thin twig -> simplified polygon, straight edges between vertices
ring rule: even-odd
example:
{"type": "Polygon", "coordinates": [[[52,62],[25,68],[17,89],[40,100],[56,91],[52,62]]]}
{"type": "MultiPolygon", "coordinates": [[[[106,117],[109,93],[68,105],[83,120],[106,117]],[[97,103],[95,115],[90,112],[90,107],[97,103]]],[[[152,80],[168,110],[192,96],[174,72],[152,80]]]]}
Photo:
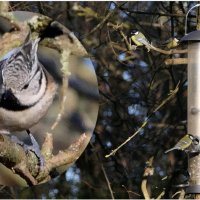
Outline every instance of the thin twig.
{"type": "Polygon", "coordinates": [[[112,199],[115,199],[114,196],[111,186],[110,182],[107,175],[105,170],[103,164],[101,164],[101,168],[105,177],[107,183],[111,196],[112,199]]]}
{"type": "Polygon", "coordinates": [[[149,192],[148,194],[147,187],[147,179],[145,179],[142,181],[141,188],[142,192],[144,197],[144,199],[150,199],[149,192]]]}
{"type": "Polygon", "coordinates": [[[124,185],[122,185],[123,189],[124,187],[129,196],[129,199],[131,199],[130,194],[131,193],[137,196],[141,197],[141,195],[137,193],[127,189],[124,185]]]}
{"type": "Polygon", "coordinates": [[[150,199],[150,196],[147,189],[147,178],[148,176],[152,176],[154,172],[153,163],[153,161],[154,157],[151,157],[146,163],[147,166],[146,167],[143,174],[143,178],[142,182],[141,187],[142,192],[145,199],[150,199]]]}
{"type": "Polygon", "coordinates": [[[159,200],[163,197],[162,196],[166,195],[165,194],[165,191],[162,191],[156,199],[159,200]]]}
{"type": "Polygon", "coordinates": [[[185,200],[184,196],[185,198],[185,193],[184,189],[182,189],[179,196],[179,199],[183,200],[184,198],[185,200]]]}
{"type": "Polygon", "coordinates": [[[154,46],[151,44],[150,43],[149,48],[160,53],[167,55],[175,54],[182,53],[187,53],[187,50],[183,49],[185,50],[175,50],[177,49],[164,50],[154,46]]]}
{"type": "Polygon", "coordinates": [[[180,194],[178,199],[184,199],[185,193],[186,192],[182,189],[183,190],[178,191],[174,194],[172,196],[173,199],[176,195],[180,194]]]}
{"type": "Polygon", "coordinates": [[[115,153],[127,143],[133,138],[146,126],[148,121],[146,120],[145,120],[138,130],[126,140],[124,141],[126,142],[124,142],[115,149],[111,151],[111,153],[105,156],[107,158],[111,156],[111,155],[115,155],[115,153]]]}
{"type": "MultiPolygon", "coordinates": [[[[176,17],[181,17],[185,18],[185,14],[181,14],[169,13],[164,13],[154,12],[150,12],[140,11],[134,10],[130,11],[132,10],[127,10],[127,8],[121,8],[121,10],[125,11],[132,14],[132,13],[137,14],[147,15],[151,15],[155,16],[156,15],[161,16],[176,17]]],[[[197,16],[190,14],[189,16],[190,18],[194,18],[197,16]]]]}
{"type": "Polygon", "coordinates": [[[162,107],[172,99],[177,93],[179,89],[179,83],[178,83],[175,89],[170,91],[170,93],[169,93],[167,98],[162,101],[153,111],[146,119],[136,132],[135,132],[129,137],[121,144],[118,147],[111,151],[111,153],[104,156],[107,158],[113,155],[115,155],[116,152],[132,139],[146,126],[149,120],[154,113],[155,113],[162,107]]]}
{"type": "Polygon", "coordinates": [[[115,7],[115,9],[111,10],[113,11],[108,12],[108,14],[103,18],[101,22],[94,27],[87,35],[83,36],[84,38],[89,36],[90,35],[95,32],[104,25],[107,20],[115,13],[118,9],[119,8],[127,3],[126,1],[125,3],[121,3],[121,4],[115,7]]]}
{"type": "MultiPolygon", "coordinates": [[[[96,151],[95,155],[99,163],[102,163],[100,164],[101,166],[101,170],[102,170],[106,180],[107,185],[111,195],[112,199],[116,199],[114,197],[113,190],[112,190],[110,182],[104,167],[101,159],[101,155],[97,152],[96,151]]],[[[94,147],[94,146],[91,142],[90,144],[92,147],[93,149],[94,147]]]]}
{"type": "MultiPolygon", "coordinates": [[[[108,31],[108,37],[109,41],[108,44],[110,47],[115,56],[117,61],[122,64],[125,65],[127,64],[122,61],[117,58],[119,57],[114,48],[113,44],[115,44],[111,41],[110,32],[108,29],[107,33],[108,31]]],[[[132,51],[131,54],[133,57],[135,55],[132,51]]],[[[125,48],[122,50],[127,50],[125,48]]],[[[126,39],[125,41],[127,41],[126,39]]]]}
{"type": "Polygon", "coordinates": [[[107,22],[107,26],[108,26],[112,27],[115,31],[119,31],[119,33],[123,39],[127,48],[129,51],[134,49],[135,50],[137,46],[133,45],[130,44],[130,40],[129,42],[126,35],[125,37],[125,35],[121,29],[122,24],[120,25],[116,24],[118,25],[116,25],[110,22],[108,24],[107,22]]]}
{"type": "MultiPolygon", "coordinates": [[[[69,57],[71,53],[71,50],[67,49],[63,49],[61,55],[61,59],[62,69],[61,67],[62,75],[62,81],[61,96],[60,109],[56,119],[54,123],[51,127],[51,130],[54,130],[61,120],[64,114],[65,110],[67,95],[68,84],[68,80],[70,73],[68,67],[69,69],[69,57]]],[[[62,49],[62,47],[60,44],[60,48],[62,49]]]]}

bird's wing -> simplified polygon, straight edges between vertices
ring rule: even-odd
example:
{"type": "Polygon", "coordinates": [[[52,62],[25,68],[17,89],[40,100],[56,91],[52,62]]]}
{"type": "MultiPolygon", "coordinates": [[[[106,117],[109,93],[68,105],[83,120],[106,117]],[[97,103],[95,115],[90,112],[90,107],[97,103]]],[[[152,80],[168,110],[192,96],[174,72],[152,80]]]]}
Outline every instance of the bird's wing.
{"type": "Polygon", "coordinates": [[[145,38],[139,38],[137,39],[138,41],[139,42],[146,46],[150,45],[149,41],[145,38]]]}

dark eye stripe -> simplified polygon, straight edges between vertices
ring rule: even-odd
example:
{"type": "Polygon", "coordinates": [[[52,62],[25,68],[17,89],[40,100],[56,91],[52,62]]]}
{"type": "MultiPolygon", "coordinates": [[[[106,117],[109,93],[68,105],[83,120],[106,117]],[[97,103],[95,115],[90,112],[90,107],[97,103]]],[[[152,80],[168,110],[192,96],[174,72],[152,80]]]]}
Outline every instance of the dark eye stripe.
{"type": "Polygon", "coordinates": [[[1,107],[8,110],[15,111],[21,111],[29,108],[33,105],[27,106],[21,105],[17,98],[16,98],[10,90],[7,90],[9,91],[5,91],[7,92],[3,94],[2,99],[0,103],[0,107],[1,107]]]}
{"type": "Polygon", "coordinates": [[[42,71],[42,69],[41,69],[41,73],[39,79],[38,78],[40,88],[41,86],[43,77],[44,78],[46,79],[45,87],[45,91],[44,93],[37,101],[30,105],[24,105],[19,102],[19,101],[12,92],[11,90],[7,90],[6,93],[4,93],[3,97],[0,103],[0,107],[1,107],[8,110],[15,111],[20,111],[28,109],[38,103],[45,94],[47,90],[46,89],[47,83],[48,85],[48,80],[46,75],[45,72],[42,71]]]}

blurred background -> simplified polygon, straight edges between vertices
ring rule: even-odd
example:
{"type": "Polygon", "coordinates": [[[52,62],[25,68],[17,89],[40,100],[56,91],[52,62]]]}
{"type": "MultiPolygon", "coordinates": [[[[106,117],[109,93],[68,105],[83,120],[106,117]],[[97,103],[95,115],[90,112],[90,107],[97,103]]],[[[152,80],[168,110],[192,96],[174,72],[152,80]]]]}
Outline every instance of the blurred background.
{"type": "MultiPolygon", "coordinates": [[[[168,154],[163,153],[172,146],[187,132],[186,121],[187,113],[187,69],[185,64],[169,65],[165,64],[165,59],[176,58],[186,58],[186,54],[178,54],[167,55],[154,51],[147,52],[142,46],[135,51],[128,51],[123,37],[118,29],[112,28],[119,26],[121,30],[127,37],[131,29],[137,29],[142,32],[153,45],[169,51],[164,43],[171,38],[183,38],[185,29],[185,16],[187,12],[197,2],[152,2],[69,2],[10,2],[10,11],[18,10],[36,12],[50,17],[63,24],[75,34],[89,53],[97,75],[100,97],[99,103],[100,107],[95,130],[91,142],[76,163],[64,174],[45,184],[29,188],[2,187],[0,193],[1,198],[130,198],[144,198],[141,188],[141,184],[144,179],[143,175],[149,159],[153,158],[154,175],[147,177],[147,190],[152,198],[156,198],[163,192],[163,198],[179,198],[174,194],[182,189],[175,186],[186,181],[187,177],[187,159],[184,153],[178,151],[168,154]],[[148,117],[148,123],[136,136],[109,158],[104,157],[118,146],[140,128],[143,123],[148,117]],[[156,112],[152,113],[167,96],[170,91],[176,87],[179,82],[179,90],[175,97],[156,112]],[[114,25],[109,27],[108,23],[114,25]]],[[[196,29],[196,14],[195,10],[188,15],[188,33],[196,29]]],[[[180,45],[178,49],[186,49],[186,45],[180,45]]]]}

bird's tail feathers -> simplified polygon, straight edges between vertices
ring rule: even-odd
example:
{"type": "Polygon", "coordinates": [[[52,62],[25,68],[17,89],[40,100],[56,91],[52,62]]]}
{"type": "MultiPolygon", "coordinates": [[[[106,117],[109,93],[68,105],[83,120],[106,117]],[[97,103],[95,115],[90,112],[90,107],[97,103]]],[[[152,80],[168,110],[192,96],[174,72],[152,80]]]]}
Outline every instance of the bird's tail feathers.
{"type": "Polygon", "coordinates": [[[178,147],[174,147],[172,148],[171,148],[165,151],[165,155],[166,154],[174,150],[180,150],[176,148],[178,147]]]}

